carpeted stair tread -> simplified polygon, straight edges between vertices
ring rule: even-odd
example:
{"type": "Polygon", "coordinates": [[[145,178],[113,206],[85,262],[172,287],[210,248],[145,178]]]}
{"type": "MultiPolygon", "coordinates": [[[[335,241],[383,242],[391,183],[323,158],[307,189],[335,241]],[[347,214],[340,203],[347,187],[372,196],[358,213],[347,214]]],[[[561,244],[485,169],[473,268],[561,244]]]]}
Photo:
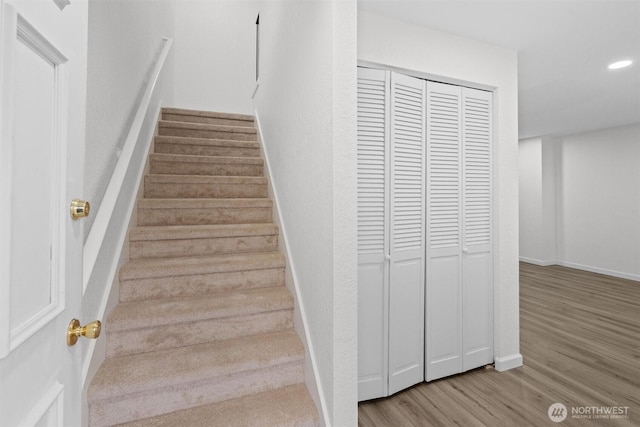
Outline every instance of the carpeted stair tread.
{"type": "Polygon", "coordinates": [[[108,319],[107,325],[109,331],[119,331],[163,325],[190,322],[207,319],[243,316],[261,312],[293,309],[293,298],[285,286],[278,287],[253,289],[190,297],[168,298],[121,303],[113,309],[108,319]]]}
{"type": "Polygon", "coordinates": [[[260,157],[238,156],[203,155],[205,153],[198,153],[201,155],[183,154],[174,154],[156,153],[149,156],[150,162],[150,173],[157,174],[177,174],[227,176],[245,176],[264,177],[264,162],[260,157]]]}
{"type": "Polygon", "coordinates": [[[206,156],[188,155],[176,154],[154,153],[150,155],[150,160],[153,162],[168,162],[191,163],[227,164],[238,164],[257,165],[262,166],[264,163],[263,159],[256,157],[244,157],[240,156],[236,157],[218,156],[206,156]]]}
{"type": "Polygon", "coordinates": [[[155,153],[175,154],[203,156],[249,157],[260,157],[260,148],[257,142],[227,140],[171,136],[155,136],[155,153]]]}
{"type": "Polygon", "coordinates": [[[219,255],[206,257],[186,257],[130,260],[121,267],[119,276],[121,281],[127,280],[160,277],[169,277],[226,272],[255,270],[271,268],[285,268],[285,257],[280,252],[262,252],[258,253],[219,255]]]}
{"type": "Polygon", "coordinates": [[[131,260],[136,259],[180,257],[207,256],[222,254],[263,252],[276,251],[278,247],[278,227],[272,223],[256,224],[228,224],[172,226],[142,226],[134,228],[130,231],[129,237],[130,247],[129,256],[131,260]]]}
{"type": "Polygon", "coordinates": [[[96,374],[89,389],[88,396],[89,402],[116,397],[126,399],[126,395],[160,388],[170,388],[176,386],[237,373],[255,370],[271,366],[301,361],[304,356],[304,349],[300,340],[293,330],[242,337],[233,339],[171,349],[106,359],[96,374]]]}
{"type": "Polygon", "coordinates": [[[228,140],[207,138],[187,137],[160,135],[156,135],[154,141],[156,144],[161,143],[181,144],[188,145],[198,145],[214,147],[241,148],[255,149],[259,150],[260,146],[258,142],[254,141],[228,140]]]}
{"type": "Polygon", "coordinates": [[[236,114],[220,113],[213,113],[200,111],[177,109],[163,109],[162,116],[162,120],[169,121],[178,122],[201,123],[234,126],[254,127],[255,123],[254,118],[251,116],[236,114]]]}
{"type": "Polygon", "coordinates": [[[242,176],[183,175],[157,174],[147,174],[144,180],[144,196],[152,198],[224,198],[264,198],[268,196],[267,181],[265,177],[242,176]]]}
{"type": "Polygon", "coordinates": [[[234,113],[218,112],[204,111],[200,110],[179,108],[164,107],[162,110],[162,114],[169,114],[190,116],[201,117],[208,117],[226,119],[253,121],[255,116],[250,115],[234,113]]]}
{"type": "Polygon", "coordinates": [[[201,123],[180,122],[172,121],[160,120],[158,124],[160,131],[162,135],[162,130],[166,128],[205,131],[215,131],[229,133],[234,133],[252,135],[256,136],[256,131],[255,127],[236,126],[220,125],[201,123]]]}
{"type": "Polygon", "coordinates": [[[209,238],[263,236],[278,234],[278,227],[272,223],[256,224],[225,224],[203,225],[181,225],[159,226],[139,226],[131,229],[129,236],[129,242],[135,242],[144,241],[167,240],[200,239],[209,238]]]}
{"type": "Polygon", "coordinates": [[[182,175],[160,174],[147,174],[145,177],[145,182],[156,183],[196,184],[207,185],[229,184],[244,185],[266,185],[268,180],[264,177],[242,176],[218,176],[196,175],[182,175]]]}
{"type": "Polygon", "coordinates": [[[190,122],[160,120],[158,123],[158,132],[160,135],[181,136],[203,138],[226,139],[248,141],[257,141],[257,136],[256,127],[247,126],[231,126],[227,124],[194,123],[190,122]]]}
{"type": "Polygon", "coordinates": [[[272,210],[273,204],[272,200],[268,198],[253,197],[250,198],[145,198],[138,201],[137,208],[137,224],[141,226],[190,225],[272,223],[273,219],[272,210]]]}
{"type": "Polygon", "coordinates": [[[178,426],[199,427],[265,427],[269,426],[288,427],[306,427],[317,426],[319,422],[318,416],[313,402],[306,388],[303,384],[289,386],[211,404],[200,406],[130,423],[122,424],[118,427],[174,427],[178,426]]]}
{"type": "Polygon", "coordinates": [[[272,203],[271,199],[265,198],[201,198],[185,199],[175,198],[173,199],[141,199],[138,203],[138,207],[144,209],[197,209],[195,210],[210,208],[234,208],[238,209],[249,208],[272,208],[272,203]]]}

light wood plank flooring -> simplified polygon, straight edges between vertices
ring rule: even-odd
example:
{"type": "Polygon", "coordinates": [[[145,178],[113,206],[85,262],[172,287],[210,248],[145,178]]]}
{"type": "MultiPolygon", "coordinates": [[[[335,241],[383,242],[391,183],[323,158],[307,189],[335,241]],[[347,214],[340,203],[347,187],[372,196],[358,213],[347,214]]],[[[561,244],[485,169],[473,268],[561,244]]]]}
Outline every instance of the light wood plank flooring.
{"type": "Polygon", "coordinates": [[[640,426],[640,283],[558,266],[542,267],[521,262],[520,269],[521,352],[524,358],[524,367],[500,373],[491,368],[483,368],[442,380],[421,384],[388,398],[365,402],[359,404],[359,426],[543,426],[556,425],[579,426],[640,426]],[[572,407],[627,407],[628,418],[605,419],[601,418],[572,418],[572,407]],[[549,406],[556,402],[563,403],[568,409],[568,417],[561,423],[552,423],[547,414],[549,406]]]}

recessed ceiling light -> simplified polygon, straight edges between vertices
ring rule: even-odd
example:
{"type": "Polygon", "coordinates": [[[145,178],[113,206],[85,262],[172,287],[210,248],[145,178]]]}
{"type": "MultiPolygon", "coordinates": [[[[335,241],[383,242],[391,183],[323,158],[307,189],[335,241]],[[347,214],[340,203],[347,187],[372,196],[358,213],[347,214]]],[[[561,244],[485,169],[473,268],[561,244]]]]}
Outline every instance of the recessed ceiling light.
{"type": "Polygon", "coordinates": [[[608,66],[608,69],[618,69],[626,67],[632,64],[633,61],[629,60],[621,60],[623,61],[618,61],[613,63],[608,66]]]}

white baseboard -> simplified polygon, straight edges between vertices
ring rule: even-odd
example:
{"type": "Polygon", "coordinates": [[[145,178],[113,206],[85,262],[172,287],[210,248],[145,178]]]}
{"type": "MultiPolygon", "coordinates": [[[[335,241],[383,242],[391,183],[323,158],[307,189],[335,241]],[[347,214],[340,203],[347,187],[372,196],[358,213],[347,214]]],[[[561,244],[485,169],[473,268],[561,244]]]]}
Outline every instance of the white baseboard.
{"type": "Polygon", "coordinates": [[[640,282],[640,274],[636,274],[624,272],[617,271],[603,268],[580,264],[571,262],[563,261],[558,261],[557,264],[563,266],[567,267],[601,274],[640,282]]]}
{"type": "Polygon", "coordinates": [[[550,260],[544,261],[531,258],[525,257],[520,256],[519,260],[523,262],[541,266],[548,266],[557,264],[558,263],[554,260],[550,260]]]}
{"type": "Polygon", "coordinates": [[[520,353],[515,354],[503,357],[495,357],[495,369],[500,372],[501,372],[519,367],[523,365],[523,358],[520,353]]]}
{"type": "Polygon", "coordinates": [[[544,261],[520,256],[519,259],[522,262],[528,263],[540,266],[560,265],[565,267],[577,269],[610,276],[636,281],[640,281],[640,274],[636,274],[624,272],[598,267],[576,263],[558,260],[554,261],[544,261]]]}

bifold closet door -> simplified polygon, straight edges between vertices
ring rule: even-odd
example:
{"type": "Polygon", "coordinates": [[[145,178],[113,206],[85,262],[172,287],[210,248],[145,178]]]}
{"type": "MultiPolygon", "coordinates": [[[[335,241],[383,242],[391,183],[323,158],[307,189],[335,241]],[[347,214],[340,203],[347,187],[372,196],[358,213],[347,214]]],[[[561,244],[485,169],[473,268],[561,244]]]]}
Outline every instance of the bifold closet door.
{"type": "Polygon", "coordinates": [[[358,400],[366,400],[388,395],[388,332],[389,308],[388,304],[389,284],[389,264],[387,259],[389,243],[388,205],[389,133],[390,126],[388,116],[390,100],[389,91],[389,72],[358,67],[357,110],[357,218],[358,278],[358,400]]]}
{"type": "Polygon", "coordinates": [[[424,199],[425,185],[424,167],[425,127],[425,81],[391,72],[391,116],[390,225],[389,336],[389,395],[424,380],[424,274],[425,267],[424,250],[425,203],[424,199]]]}
{"type": "Polygon", "coordinates": [[[425,81],[384,71],[358,68],[358,334],[358,399],[363,400],[386,396],[424,380],[424,168],[424,101],[425,81]]]}
{"type": "Polygon", "coordinates": [[[463,318],[463,372],[494,362],[493,343],[493,266],[492,231],[492,93],[485,91],[467,88],[462,88],[463,105],[462,110],[463,123],[462,142],[462,174],[463,226],[462,230],[463,318]]]}
{"type": "Polygon", "coordinates": [[[492,215],[491,142],[492,117],[491,92],[429,82],[427,88],[427,268],[425,332],[426,330],[426,359],[425,378],[429,381],[458,373],[493,362],[493,269],[491,219],[492,215]]]}
{"type": "Polygon", "coordinates": [[[425,324],[426,338],[426,381],[431,380],[462,372],[462,303],[461,222],[462,211],[461,168],[462,127],[461,118],[462,105],[461,88],[457,86],[428,82],[427,89],[427,264],[425,324]]]}

